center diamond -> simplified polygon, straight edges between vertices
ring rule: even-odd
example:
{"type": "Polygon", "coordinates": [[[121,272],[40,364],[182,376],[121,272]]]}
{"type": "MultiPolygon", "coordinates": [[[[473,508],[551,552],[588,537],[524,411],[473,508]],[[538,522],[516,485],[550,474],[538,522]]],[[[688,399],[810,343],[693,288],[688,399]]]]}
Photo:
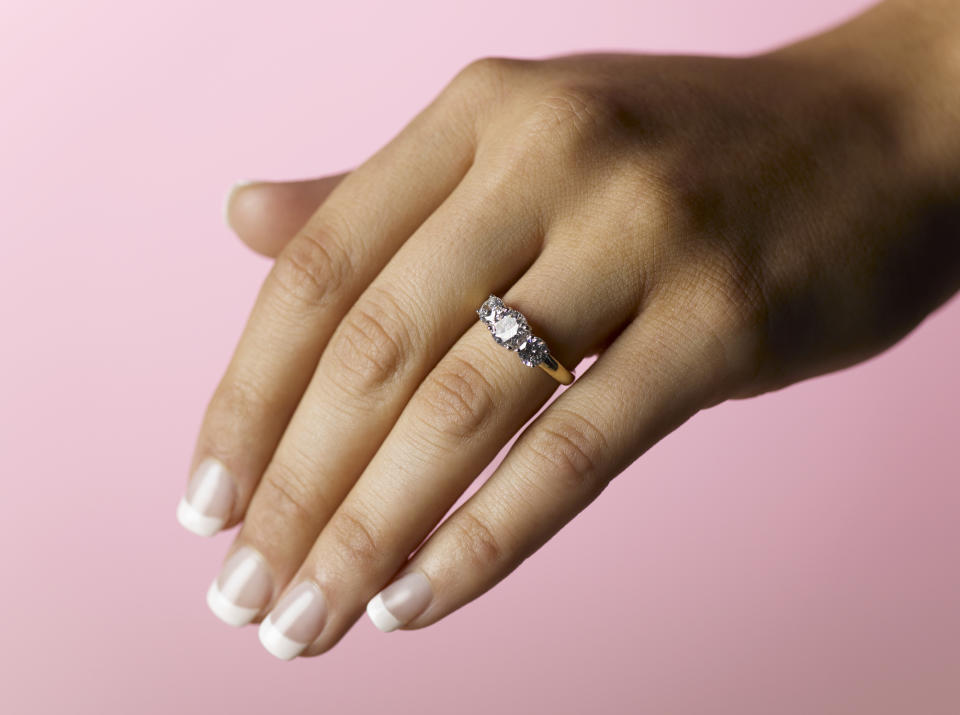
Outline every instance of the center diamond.
{"type": "Polygon", "coordinates": [[[507,314],[494,324],[494,333],[501,342],[506,342],[517,335],[519,327],[519,323],[513,315],[507,314]]]}
{"type": "Polygon", "coordinates": [[[511,309],[500,315],[490,326],[491,331],[496,341],[512,350],[517,350],[531,334],[523,315],[511,309]]]}

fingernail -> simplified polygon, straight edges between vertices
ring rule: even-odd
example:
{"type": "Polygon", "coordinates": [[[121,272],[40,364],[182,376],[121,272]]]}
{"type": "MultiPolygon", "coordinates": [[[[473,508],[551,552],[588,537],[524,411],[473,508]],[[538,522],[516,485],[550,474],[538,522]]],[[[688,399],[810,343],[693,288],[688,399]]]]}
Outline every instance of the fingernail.
{"type": "Polygon", "coordinates": [[[189,484],[185,496],[181,498],[177,510],[177,519],[185,529],[202,536],[211,536],[220,530],[230,517],[234,503],[236,489],[234,480],[224,465],[217,459],[209,457],[199,463],[189,484]]]}
{"type": "Polygon", "coordinates": [[[218,577],[211,584],[207,593],[207,604],[214,614],[229,625],[240,626],[248,624],[269,601],[272,591],[272,578],[264,560],[258,552],[247,546],[242,546],[226,561],[218,577]]]}
{"type": "Polygon", "coordinates": [[[367,614],[378,629],[385,632],[389,632],[407,623],[423,612],[432,598],[432,590],[428,580],[421,572],[412,572],[405,575],[384,589],[367,603],[367,614]]]}
{"type": "Polygon", "coordinates": [[[326,605],[321,591],[315,582],[307,580],[301,582],[287,593],[261,623],[258,631],[259,639],[266,650],[276,657],[286,660],[291,659],[298,655],[319,636],[326,619],[326,605]]]}
{"type": "Polygon", "coordinates": [[[241,188],[260,182],[256,180],[239,180],[231,186],[224,199],[222,210],[223,212],[223,220],[227,227],[232,229],[229,219],[229,207],[235,193],[241,188]]]}

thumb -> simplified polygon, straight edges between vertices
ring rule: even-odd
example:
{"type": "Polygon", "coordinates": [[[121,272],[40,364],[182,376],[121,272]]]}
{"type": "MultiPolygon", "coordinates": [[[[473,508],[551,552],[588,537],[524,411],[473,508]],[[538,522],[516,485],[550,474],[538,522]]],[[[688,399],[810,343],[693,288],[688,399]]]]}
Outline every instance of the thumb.
{"type": "Polygon", "coordinates": [[[292,237],[307,221],[331,192],[349,172],[344,173],[306,180],[286,182],[254,181],[241,181],[232,187],[227,197],[224,209],[225,221],[244,243],[256,252],[274,258],[292,237]]]}

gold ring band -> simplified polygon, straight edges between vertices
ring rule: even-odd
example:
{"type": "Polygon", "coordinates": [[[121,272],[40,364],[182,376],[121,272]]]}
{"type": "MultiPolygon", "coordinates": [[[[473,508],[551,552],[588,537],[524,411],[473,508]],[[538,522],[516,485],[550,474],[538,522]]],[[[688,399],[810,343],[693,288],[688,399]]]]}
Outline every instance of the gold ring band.
{"type": "Polygon", "coordinates": [[[564,385],[570,385],[574,380],[574,375],[554,358],[548,355],[552,363],[552,367],[545,359],[537,365],[560,383],[564,385]]]}

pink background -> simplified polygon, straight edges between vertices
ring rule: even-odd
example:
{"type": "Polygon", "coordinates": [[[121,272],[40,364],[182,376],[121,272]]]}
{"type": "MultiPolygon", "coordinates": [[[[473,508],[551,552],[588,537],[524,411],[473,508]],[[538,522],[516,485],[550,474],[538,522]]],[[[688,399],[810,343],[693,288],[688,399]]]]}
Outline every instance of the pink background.
{"type": "Polygon", "coordinates": [[[865,4],[848,0],[789,2],[769,0],[492,1],[322,2],[42,2],[5,0],[0,8],[0,327],[0,437],[3,482],[0,527],[4,548],[0,708],[4,713],[433,713],[880,714],[960,713],[960,483],[957,453],[960,419],[960,301],[947,304],[897,347],[860,366],[748,401],[729,403],[700,414],[621,475],[600,499],[500,586],[429,630],[383,635],[365,619],[328,655],[283,664],[262,650],[253,628],[233,630],[210,615],[203,598],[232,534],[207,541],[183,531],[173,518],[202,411],[228,359],[268,264],[234,239],[220,220],[223,193],[235,179],[296,177],[348,170],[385,142],[467,61],[481,55],[537,56],[589,49],[736,53],[762,49],[841,19],[865,4]]]}

